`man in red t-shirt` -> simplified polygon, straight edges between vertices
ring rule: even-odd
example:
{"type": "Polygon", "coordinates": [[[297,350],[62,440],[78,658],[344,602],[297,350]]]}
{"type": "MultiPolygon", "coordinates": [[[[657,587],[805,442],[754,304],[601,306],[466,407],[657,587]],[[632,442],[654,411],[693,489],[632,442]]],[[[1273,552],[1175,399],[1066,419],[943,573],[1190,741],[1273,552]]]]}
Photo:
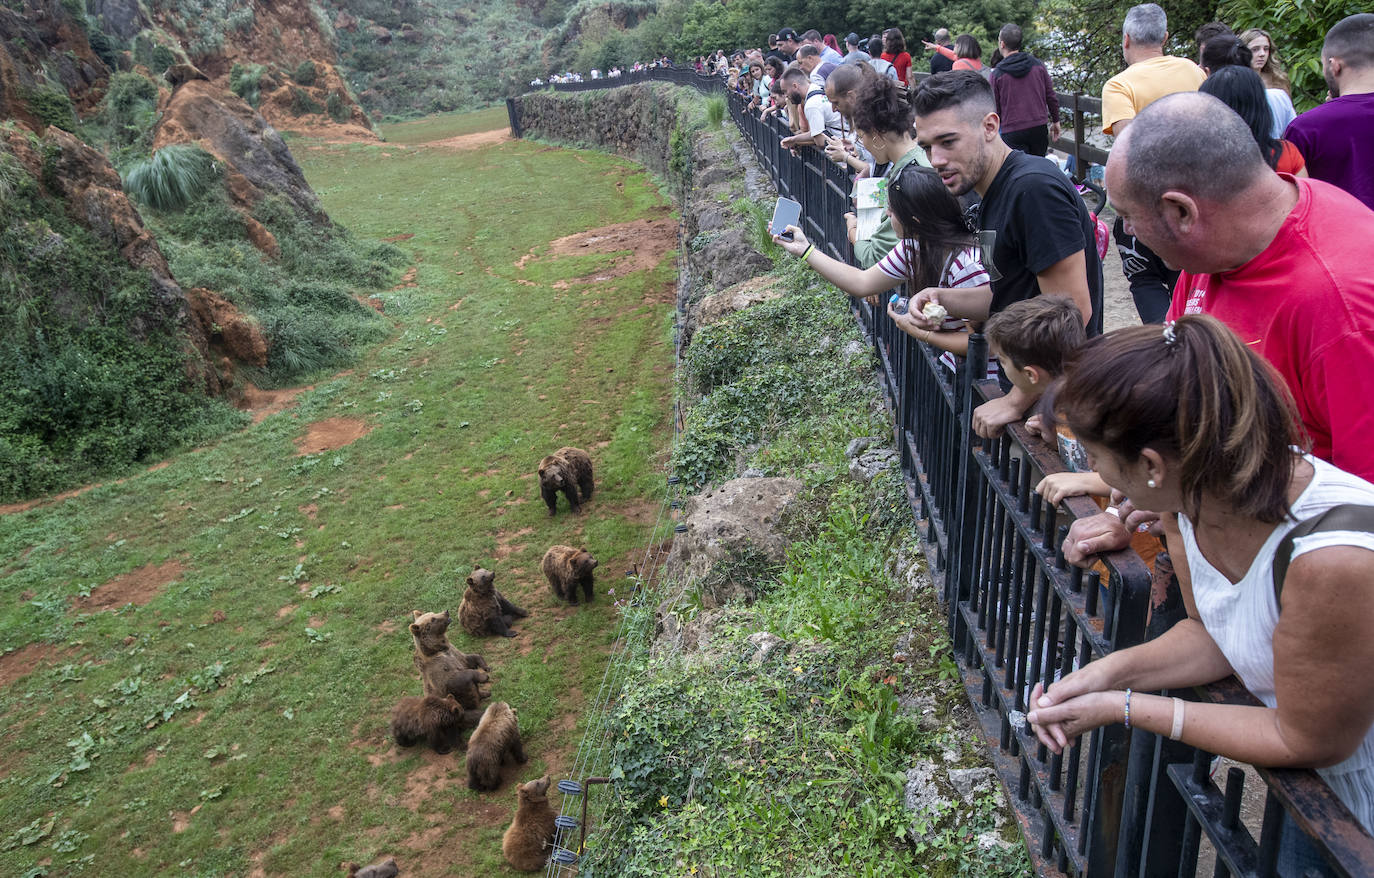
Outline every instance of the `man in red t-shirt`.
{"type": "MultiPolygon", "coordinates": [[[[1278,370],[1295,398],[1301,419],[1312,440],[1312,454],[1374,482],[1374,406],[1369,403],[1368,386],[1374,379],[1374,274],[1368,268],[1368,247],[1374,239],[1374,212],[1337,186],[1270,172],[1242,120],[1217,99],[1202,93],[1180,93],[1160,99],[1142,111],[1113,148],[1105,173],[1110,200],[1127,227],[1171,267],[1181,269],[1167,321],[1186,313],[1209,313],[1224,322],[1278,370]]],[[[1121,523],[1099,522],[1099,516],[1076,523],[1064,550],[1072,562],[1121,542],[1121,523]]]]}

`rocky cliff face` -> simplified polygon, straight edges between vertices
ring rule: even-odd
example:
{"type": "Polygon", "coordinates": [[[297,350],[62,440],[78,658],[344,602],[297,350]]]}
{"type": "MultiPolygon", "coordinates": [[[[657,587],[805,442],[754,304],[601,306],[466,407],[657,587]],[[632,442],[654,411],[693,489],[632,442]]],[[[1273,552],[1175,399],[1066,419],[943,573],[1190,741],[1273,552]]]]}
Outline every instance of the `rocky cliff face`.
{"type": "Polygon", "coordinates": [[[16,119],[37,128],[48,117],[90,110],[99,99],[109,75],[108,67],[92,50],[84,22],[75,18],[61,0],[24,0],[20,3],[0,5],[0,117],[16,119]]]}

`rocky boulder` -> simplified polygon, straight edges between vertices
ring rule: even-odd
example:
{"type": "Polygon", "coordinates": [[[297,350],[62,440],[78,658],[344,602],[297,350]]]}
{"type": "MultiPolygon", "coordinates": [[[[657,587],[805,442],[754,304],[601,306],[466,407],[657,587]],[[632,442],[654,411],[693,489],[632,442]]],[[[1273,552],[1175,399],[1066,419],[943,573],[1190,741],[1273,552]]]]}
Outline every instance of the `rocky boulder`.
{"type": "Polygon", "coordinates": [[[707,296],[689,310],[684,327],[684,338],[687,343],[698,328],[714,324],[735,313],[758,304],[780,298],[785,294],[782,279],[770,275],[752,278],[721,291],[707,296]]]}
{"type": "Polygon", "coordinates": [[[699,249],[688,254],[689,269],[693,277],[708,288],[722,290],[769,271],[772,267],[772,261],[753,246],[751,232],[739,227],[728,229],[712,238],[699,249]]]}
{"type": "Polygon", "coordinates": [[[784,562],[789,541],[781,527],[803,486],[799,480],[786,478],[752,478],[733,480],[689,499],[684,508],[686,532],[677,535],[665,567],[665,574],[682,582],[701,584],[701,604],[710,609],[735,600],[751,601],[754,596],[753,586],[731,575],[731,567],[741,563],[776,564],[784,562]]]}
{"type": "Polygon", "coordinates": [[[92,110],[103,93],[110,71],[91,48],[84,25],[74,17],[61,0],[19,0],[0,5],[0,117],[18,119],[35,128],[40,128],[39,120],[43,114],[29,106],[35,91],[52,90],[54,85],[69,98],[78,112],[92,110]]]}
{"type": "Polygon", "coordinates": [[[237,96],[206,80],[192,79],[176,87],[163,110],[163,116],[155,132],[154,149],[174,143],[196,143],[225,164],[227,186],[233,200],[245,210],[251,210],[267,195],[278,194],[289,200],[299,214],[319,224],[329,220],[282,137],[248,104],[237,96]]]}

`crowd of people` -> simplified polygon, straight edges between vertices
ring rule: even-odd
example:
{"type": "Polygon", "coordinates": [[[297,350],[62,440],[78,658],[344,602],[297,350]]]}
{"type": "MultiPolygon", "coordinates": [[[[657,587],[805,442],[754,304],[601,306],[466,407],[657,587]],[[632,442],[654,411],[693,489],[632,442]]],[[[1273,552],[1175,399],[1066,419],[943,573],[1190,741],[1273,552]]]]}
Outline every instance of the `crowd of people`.
{"type": "MultiPolygon", "coordinates": [[[[1107,245],[1074,185],[1045,154],[1058,136],[1059,104],[1046,66],[1024,51],[1020,26],[1002,27],[993,59],[968,35],[931,34],[932,76],[908,83],[914,61],[896,29],[866,41],[851,33],[841,49],[817,32],[780,29],[767,48],[726,60],[728,74],[762,114],[778,114],[792,129],[781,143],[792,150],[817,149],[861,179],[874,178],[886,215],[875,225],[846,214],[854,265],[824,255],[795,225],[775,242],[851,296],[872,298],[905,283],[909,298],[889,304],[887,314],[903,332],[952,356],[966,353],[970,330],[986,332],[1004,393],[974,411],[973,430],[988,437],[1019,421],[1061,450],[1068,473],[1047,477],[1037,489],[1055,502],[1072,494],[1100,494],[1102,514],[1076,521],[1063,548],[1067,560],[1085,566],[1144,537],[1168,548],[1188,617],[1156,640],[1091,664],[1033,692],[1029,720],[1042,741],[1057,753],[1084,730],[1122,722],[1245,762],[1317,768],[1367,829],[1374,830],[1374,685],[1353,672],[1374,657],[1374,411],[1358,388],[1374,370],[1374,276],[1363,263],[1374,234],[1374,14],[1358,13],[1331,24],[1319,60],[1330,92],[1326,101],[1299,115],[1271,35],[1214,22],[1196,33],[1197,58],[1169,56],[1166,14],[1157,4],[1131,7],[1121,26],[1123,69],[1102,90],[1104,132],[1115,137],[1105,172],[1115,241],[1142,325],[1102,335],[1103,256],[1107,245]],[[1200,704],[1148,693],[1212,682],[1236,673],[1264,707],[1200,704]]],[[[1326,867],[1302,833],[1284,832],[1281,875],[1326,867]]]]}

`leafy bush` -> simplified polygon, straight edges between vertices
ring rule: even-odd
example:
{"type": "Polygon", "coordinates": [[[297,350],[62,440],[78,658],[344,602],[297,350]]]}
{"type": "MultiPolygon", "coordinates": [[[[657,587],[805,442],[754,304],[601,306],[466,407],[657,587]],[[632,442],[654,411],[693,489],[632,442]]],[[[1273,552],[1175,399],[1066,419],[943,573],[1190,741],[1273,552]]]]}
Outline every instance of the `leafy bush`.
{"type": "Polygon", "coordinates": [[[712,130],[720,128],[726,112],[726,101],[724,97],[716,96],[707,99],[705,103],[705,107],[707,123],[712,130]]]}
{"type": "Polygon", "coordinates": [[[265,69],[263,65],[235,63],[231,68],[229,82],[231,91],[238,95],[253,107],[257,107],[260,100],[260,95],[265,69]]]}
{"type": "Polygon", "coordinates": [[[315,64],[308,59],[301,62],[295,70],[292,75],[293,80],[298,84],[304,86],[311,86],[315,84],[317,76],[317,72],[315,64]]]}
{"type": "Polygon", "coordinates": [[[117,168],[127,166],[130,162],[147,156],[151,149],[153,130],[157,120],[156,102],[158,94],[156,85],[146,77],[135,73],[117,72],[111,78],[100,108],[98,137],[106,142],[111,161],[117,168]]]}
{"type": "Polygon", "coordinates": [[[156,44],[152,50],[150,60],[150,70],[155,73],[163,73],[171,66],[177,62],[177,57],[173,51],[164,45],[156,44]]]}
{"type": "Polygon", "coordinates": [[[218,176],[217,164],[212,156],[199,147],[188,144],[175,144],[158,149],[150,159],[134,164],[123,176],[123,187],[136,201],[162,211],[181,210],[205,193],[218,176]]]}
{"type": "Polygon", "coordinates": [[[319,114],[325,112],[325,106],[316,101],[305,89],[293,87],[291,93],[290,111],[297,116],[319,114]]]}
{"type": "Polygon", "coordinates": [[[69,131],[75,130],[76,122],[74,107],[69,97],[65,92],[46,86],[40,86],[28,91],[23,96],[30,110],[43,124],[57,127],[69,131]]]}
{"type": "Polygon", "coordinates": [[[343,123],[348,122],[351,118],[351,110],[339,92],[335,91],[331,91],[328,96],[326,102],[326,110],[331,119],[339,123],[343,123]]]}

